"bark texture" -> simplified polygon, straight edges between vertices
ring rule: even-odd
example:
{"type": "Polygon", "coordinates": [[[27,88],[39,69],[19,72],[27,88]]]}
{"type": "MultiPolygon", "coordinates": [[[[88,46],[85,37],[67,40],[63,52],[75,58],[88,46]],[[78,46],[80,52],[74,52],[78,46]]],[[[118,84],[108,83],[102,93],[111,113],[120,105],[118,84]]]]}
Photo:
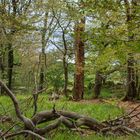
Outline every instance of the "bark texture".
{"type": "Polygon", "coordinates": [[[39,90],[43,90],[44,86],[45,78],[45,73],[46,59],[46,55],[45,50],[47,43],[46,35],[47,31],[47,27],[48,17],[48,12],[46,12],[44,18],[44,20],[42,32],[42,47],[40,56],[39,60],[40,58],[39,62],[40,60],[40,67],[39,82],[39,86],[38,90],[41,91],[39,90]]]}
{"type": "Polygon", "coordinates": [[[12,83],[13,71],[13,69],[14,57],[12,45],[10,42],[8,45],[8,68],[7,73],[8,83],[7,84],[9,89],[13,88],[12,87],[12,83]]]}
{"type": "Polygon", "coordinates": [[[85,23],[85,18],[84,18],[82,19],[81,19],[79,23],[77,23],[75,30],[75,35],[76,33],[75,38],[75,76],[74,89],[74,93],[73,98],[76,100],[81,100],[83,98],[84,92],[84,60],[85,62],[84,57],[84,47],[85,47],[84,43],[84,39],[85,23]]]}
{"type": "Polygon", "coordinates": [[[128,100],[133,100],[135,97],[136,99],[137,93],[136,78],[135,64],[135,60],[134,59],[133,54],[129,54],[129,56],[127,57],[129,57],[127,61],[127,93],[125,99],[128,100]]]}
{"type": "Polygon", "coordinates": [[[101,92],[102,85],[103,81],[103,79],[102,75],[100,71],[97,71],[95,77],[95,81],[94,90],[95,98],[98,98],[101,92]]]}
{"type": "MultiPolygon", "coordinates": [[[[127,90],[126,95],[124,99],[125,100],[132,100],[136,98],[137,96],[137,77],[135,64],[134,53],[130,53],[128,54],[127,65],[127,90]]],[[[135,10],[137,3],[137,1],[131,1],[131,2],[127,0],[124,0],[126,11],[126,20],[128,35],[128,42],[129,40],[128,46],[131,47],[131,42],[133,42],[135,38],[133,31],[134,26],[135,16],[134,17],[136,10],[136,8],[135,10]]]]}

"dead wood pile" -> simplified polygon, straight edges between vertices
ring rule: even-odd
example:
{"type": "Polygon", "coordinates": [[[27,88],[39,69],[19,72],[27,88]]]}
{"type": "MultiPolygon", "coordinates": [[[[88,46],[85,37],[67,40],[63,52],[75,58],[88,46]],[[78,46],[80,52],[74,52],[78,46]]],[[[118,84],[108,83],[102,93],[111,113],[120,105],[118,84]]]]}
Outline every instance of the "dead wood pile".
{"type": "MultiPolygon", "coordinates": [[[[78,113],[73,112],[69,112],[61,110],[56,110],[55,107],[50,111],[43,111],[35,114],[31,119],[24,116],[21,111],[19,104],[15,96],[2,81],[0,81],[0,85],[11,99],[13,103],[15,110],[17,118],[24,124],[24,127],[17,132],[13,133],[13,131],[11,134],[11,130],[15,125],[15,124],[10,128],[6,131],[4,131],[0,130],[0,138],[4,139],[5,140],[12,137],[19,135],[25,134],[32,135],[42,140],[45,140],[44,136],[51,131],[58,128],[59,127],[63,124],[66,127],[72,130],[82,131],[83,130],[88,130],[105,135],[127,135],[129,134],[140,135],[139,132],[138,128],[134,127],[135,126],[133,121],[133,118],[137,118],[138,121],[140,121],[139,114],[140,116],[140,111],[137,110],[140,108],[140,105],[135,108],[130,112],[126,114],[116,118],[112,120],[108,120],[101,122],[93,118],[78,114],[78,113]],[[38,127],[39,124],[45,123],[47,122],[51,122],[46,124],[46,126],[42,128],[38,127]]],[[[0,119],[3,120],[1,117],[0,119]]]]}

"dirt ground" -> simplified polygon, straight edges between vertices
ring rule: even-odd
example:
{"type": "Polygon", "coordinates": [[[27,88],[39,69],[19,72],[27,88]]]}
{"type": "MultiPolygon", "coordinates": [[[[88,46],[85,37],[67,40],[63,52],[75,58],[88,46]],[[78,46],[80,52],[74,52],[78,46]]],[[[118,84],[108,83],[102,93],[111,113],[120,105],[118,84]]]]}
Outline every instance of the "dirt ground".
{"type": "Polygon", "coordinates": [[[132,119],[132,122],[135,127],[140,128],[140,102],[136,102],[126,101],[124,102],[120,102],[119,101],[118,106],[124,108],[126,111],[127,112],[129,113],[130,112],[136,108],[137,106],[137,109],[131,114],[134,115],[138,113],[138,115],[132,119]]]}
{"type": "Polygon", "coordinates": [[[111,100],[98,99],[95,99],[91,100],[82,100],[79,102],[86,104],[90,104],[88,103],[92,104],[96,104],[96,103],[98,104],[103,103],[114,104],[112,103],[116,102],[115,104],[119,107],[124,109],[126,112],[127,113],[129,113],[137,107],[138,108],[134,111],[133,112],[131,115],[134,115],[138,113],[138,115],[132,119],[132,124],[133,126],[131,127],[135,127],[140,128],[140,102],[134,101],[135,102],[129,101],[113,101],[113,99],[111,100]]]}

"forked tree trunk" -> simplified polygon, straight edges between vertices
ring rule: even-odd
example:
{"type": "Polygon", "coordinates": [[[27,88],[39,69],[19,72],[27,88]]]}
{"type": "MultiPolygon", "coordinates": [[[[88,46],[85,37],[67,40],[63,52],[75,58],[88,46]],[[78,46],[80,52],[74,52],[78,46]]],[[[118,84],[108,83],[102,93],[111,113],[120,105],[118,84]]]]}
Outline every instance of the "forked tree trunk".
{"type": "Polygon", "coordinates": [[[83,98],[84,92],[84,36],[83,38],[85,27],[85,18],[84,18],[82,19],[81,19],[79,23],[77,23],[75,31],[75,48],[76,46],[75,51],[75,75],[74,94],[73,96],[74,100],[79,100],[83,98]]]}

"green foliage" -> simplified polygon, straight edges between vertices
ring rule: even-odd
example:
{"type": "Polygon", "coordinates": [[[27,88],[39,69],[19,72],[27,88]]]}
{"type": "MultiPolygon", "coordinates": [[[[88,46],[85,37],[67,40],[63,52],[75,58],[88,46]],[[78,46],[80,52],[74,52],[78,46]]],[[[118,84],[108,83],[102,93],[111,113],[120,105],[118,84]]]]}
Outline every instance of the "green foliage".
{"type": "Polygon", "coordinates": [[[50,65],[48,71],[46,72],[48,85],[53,87],[54,89],[54,91],[58,91],[61,87],[62,89],[64,85],[63,72],[62,63],[58,62],[54,63],[56,64],[52,64],[51,67],[50,65]]]}
{"type": "MultiPolygon", "coordinates": [[[[66,57],[68,64],[68,72],[69,76],[68,83],[68,89],[71,89],[70,94],[72,94],[73,84],[74,86],[75,56],[75,26],[77,22],[82,17],[86,17],[86,26],[85,31],[82,36],[82,39],[85,40],[85,69],[84,67],[85,75],[85,93],[84,98],[88,99],[93,97],[93,88],[95,80],[95,74],[97,70],[106,73],[118,66],[122,67],[118,71],[107,75],[106,81],[108,82],[125,84],[126,80],[126,64],[128,56],[128,53],[134,53],[135,60],[139,60],[140,46],[139,39],[140,41],[140,21],[139,17],[140,13],[140,4],[138,0],[136,5],[131,7],[131,11],[135,11],[133,15],[133,20],[129,23],[126,22],[127,11],[125,5],[125,3],[117,0],[79,0],[81,1],[69,0],[62,1],[54,0],[48,0],[34,1],[30,4],[18,1],[16,4],[18,12],[14,15],[12,2],[0,1],[0,56],[2,59],[4,66],[4,72],[2,72],[0,66],[0,77],[5,83],[8,81],[7,74],[8,57],[7,46],[8,42],[12,44],[12,48],[14,52],[13,83],[13,91],[19,87],[25,87],[26,91],[31,92],[33,88],[38,86],[40,69],[41,65],[39,61],[39,57],[42,46],[42,41],[45,37],[45,45],[43,49],[46,54],[46,66],[44,71],[45,75],[45,85],[48,89],[47,93],[39,97],[38,105],[39,105],[38,111],[49,109],[51,109],[55,103],[48,101],[48,93],[53,91],[58,92],[64,87],[64,70],[63,65],[64,45],[61,28],[65,28],[66,24],[69,23],[67,28],[64,32],[66,37],[66,43],[68,46],[68,53],[66,57]],[[46,26],[43,27],[45,13],[48,13],[46,26]],[[56,47],[49,43],[53,40],[58,46],[56,47]],[[43,36],[42,34],[43,30],[47,32],[43,36]],[[133,40],[128,39],[133,35],[133,40]]],[[[103,88],[99,97],[105,99],[111,98],[111,104],[103,103],[95,104],[87,102],[78,103],[69,101],[62,99],[56,102],[56,109],[63,109],[77,112],[84,115],[91,116],[101,121],[110,118],[114,118],[124,112],[123,110],[115,106],[116,102],[115,97],[121,99],[125,92],[124,87],[110,86],[105,85],[103,88]]],[[[106,137],[93,134],[84,137],[70,131],[64,132],[60,130],[53,136],[51,134],[47,139],[69,139],[79,140],[82,139],[89,139],[106,140],[139,139],[133,136],[127,137],[106,137]]],[[[4,96],[0,96],[0,101],[1,105],[0,110],[0,114],[6,113],[10,116],[12,116],[15,121],[18,122],[15,115],[14,108],[10,99],[4,96]]],[[[17,96],[20,102],[21,109],[25,116],[31,117],[33,112],[32,103],[27,92],[26,96],[19,95],[17,96]]],[[[1,127],[5,130],[9,129],[9,124],[4,125],[0,123],[0,129],[1,127]]],[[[137,64],[138,75],[139,77],[139,64],[137,64]]]]}

